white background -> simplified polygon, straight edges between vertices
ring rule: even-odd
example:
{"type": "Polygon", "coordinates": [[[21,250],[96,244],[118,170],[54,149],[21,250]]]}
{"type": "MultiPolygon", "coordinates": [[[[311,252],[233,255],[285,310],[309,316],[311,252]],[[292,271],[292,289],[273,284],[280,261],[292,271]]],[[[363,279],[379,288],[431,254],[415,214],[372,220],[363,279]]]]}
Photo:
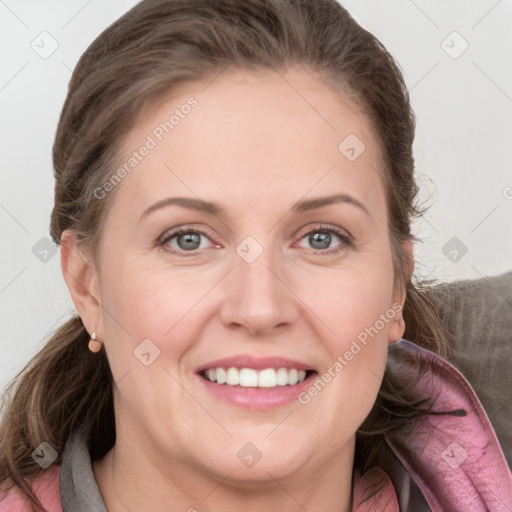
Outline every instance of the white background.
{"type": "MultiPolygon", "coordinates": [[[[509,0],[447,1],[394,0],[390,1],[351,0],[342,2],[361,24],[379,38],[398,61],[403,71],[417,118],[415,149],[416,166],[423,199],[432,205],[424,219],[416,224],[413,231],[424,240],[417,248],[416,276],[451,280],[499,274],[512,268],[512,4],[509,0]],[[466,255],[444,246],[454,236],[468,249],[466,255]],[[452,58],[445,49],[457,55],[463,47],[465,40],[469,46],[458,58],[452,58]]],[[[33,252],[33,247],[49,234],[49,221],[53,198],[51,151],[57,123],[71,73],[79,57],[98,34],[137,2],[124,0],[23,1],[0,0],[0,103],[2,115],[0,119],[1,155],[0,219],[2,238],[0,254],[0,303],[2,335],[0,339],[0,390],[15,375],[74,309],[61,275],[59,252],[42,263],[33,252]],[[48,32],[58,44],[56,51],[45,60],[31,48],[46,37],[45,49],[50,49],[51,40],[41,32],[48,32]]]]}

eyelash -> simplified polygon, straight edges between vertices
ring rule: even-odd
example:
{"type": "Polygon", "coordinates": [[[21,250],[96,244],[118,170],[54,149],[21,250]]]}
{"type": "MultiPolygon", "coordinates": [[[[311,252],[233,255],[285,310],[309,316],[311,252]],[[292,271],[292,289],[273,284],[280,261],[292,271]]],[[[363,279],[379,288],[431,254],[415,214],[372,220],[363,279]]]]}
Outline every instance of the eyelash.
{"type": "MultiPolygon", "coordinates": [[[[166,248],[169,241],[178,236],[184,234],[192,233],[199,234],[211,239],[211,236],[206,232],[200,229],[194,228],[181,228],[176,231],[171,233],[167,236],[165,236],[158,241],[158,245],[168,251],[181,257],[197,256],[200,250],[192,251],[187,251],[171,249],[166,248]]],[[[320,232],[334,234],[339,237],[345,247],[353,247],[353,242],[352,237],[346,233],[336,228],[320,225],[305,233],[300,239],[301,240],[310,234],[320,232]]],[[[332,249],[316,250],[313,254],[327,255],[336,253],[342,251],[344,248],[330,248],[332,249]]]]}

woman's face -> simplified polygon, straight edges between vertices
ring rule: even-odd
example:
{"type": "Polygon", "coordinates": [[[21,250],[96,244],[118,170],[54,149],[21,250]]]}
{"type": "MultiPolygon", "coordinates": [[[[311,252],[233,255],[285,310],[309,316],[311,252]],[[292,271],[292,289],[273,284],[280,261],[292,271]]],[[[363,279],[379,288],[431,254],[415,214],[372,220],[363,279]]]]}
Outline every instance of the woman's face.
{"type": "Polygon", "coordinates": [[[332,461],[352,463],[355,432],[374,405],[385,367],[388,343],[403,336],[397,303],[402,295],[395,293],[384,186],[379,175],[380,151],[368,119],[346,95],[337,93],[306,72],[295,70],[281,76],[273,73],[225,72],[212,82],[183,85],[177,94],[146,113],[125,142],[119,182],[96,193],[99,201],[116,188],[100,246],[97,291],[102,313],[93,322],[100,340],[104,340],[115,382],[115,404],[118,438],[128,440],[156,464],[175,463],[211,475],[256,481],[319,470],[332,461]]]}

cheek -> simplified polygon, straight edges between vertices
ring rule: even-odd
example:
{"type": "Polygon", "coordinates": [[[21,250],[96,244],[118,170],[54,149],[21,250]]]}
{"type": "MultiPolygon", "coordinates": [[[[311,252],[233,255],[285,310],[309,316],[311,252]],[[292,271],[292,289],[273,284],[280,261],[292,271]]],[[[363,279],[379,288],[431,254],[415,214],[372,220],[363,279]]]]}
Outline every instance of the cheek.
{"type": "Polygon", "coordinates": [[[387,340],[387,332],[396,313],[392,306],[393,288],[391,259],[382,253],[380,260],[363,263],[358,262],[340,269],[319,270],[301,283],[297,280],[295,289],[308,307],[323,324],[324,342],[332,356],[346,352],[353,340],[358,340],[362,346],[370,347],[372,340],[387,340]]]}
{"type": "Polygon", "coordinates": [[[133,356],[133,352],[144,339],[152,340],[161,351],[176,359],[187,349],[186,342],[192,331],[198,327],[197,312],[201,310],[200,303],[210,287],[211,276],[199,275],[197,268],[177,271],[161,264],[144,266],[137,265],[134,261],[119,261],[103,270],[101,294],[103,310],[104,339],[112,341],[109,348],[111,353],[115,350],[116,354],[112,361],[122,361],[123,367],[132,362],[128,356],[133,356]]]}
{"type": "Polygon", "coordinates": [[[183,406],[181,388],[172,377],[181,381],[185,370],[179,364],[192,345],[190,340],[197,339],[200,333],[198,300],[205,294],[205,285],[189,274],[173,272],[161,267],[143,267],[118,263],[111,267],[102,281],[103,321],[107,353],[112,373],[123,404],[127,405],[142,417],[151,418],[158,411],[164,411],[169,402],[183,406]]]}
{"type": "MultiPolygon", "coordinates": [[[[343,342],[339,349],[344,348],[354,354],[360,355],[364,352],[371,352],[375,345],[387,344],[389,328],[394,311],[390,302],[391,290],[384,288],[378,289],[378,284],[374,283],[373,287],[351,293],[341,293],[338,304],[338,314],[335,318],[335,329],[338,334],[338,342],[343,342]],[[361,352],[358,352],[357,345],[361,346],[361,352]],[[350,342],[350,346],[345,345],[350,342]]],[[[348,358],[352,357],[347,353],[348,358]]]]}
{"type": "Polygon", "coordinates": [[[327,364],[320,373],[319,378],[325,385],[312,385],[300,399],[301,404],[313,404],[311,410],[316,412],[325,424],[326,430],[339,433],[338,444],[340,449],[347,436],[351,436],[358,429],[370,412],[375,403],[387,362],[388,347],[387,334],[388,324],[380,319],[380,314],[386,311],[384,297],[376,294],[362,294],[356,297],[352,294],[347,301],[341,300],[347,297],[341,296],[337,309],[338,315],[330,318],[337,334],[324,339],[324,347],[329,355],[327,364]]]}
{"type": "MultiPolygon", "coordinates": [[[[397,313],[392,306],[392,277],[386,263],[380,263],[373,266],[367,266],[364,272],[354,270],[341,272],[339,277],[330,280],[329,300],[321,300],[321,294],[311,289],[311,303],[317,303],[319,315],[328,329],[324,329],[323,347],[328,353],[327,365],[322,369],[321,379],[328,382],[319,394],[330,403],[334,412],[331,418],[334,422],[345,421],[355,430],[364,420],[372,408],[379,390],[386,365],[388,349],[388,331],[397,313]]],[[[304,397],[304,402],[308,401],[309,397],[304,397]]]]}

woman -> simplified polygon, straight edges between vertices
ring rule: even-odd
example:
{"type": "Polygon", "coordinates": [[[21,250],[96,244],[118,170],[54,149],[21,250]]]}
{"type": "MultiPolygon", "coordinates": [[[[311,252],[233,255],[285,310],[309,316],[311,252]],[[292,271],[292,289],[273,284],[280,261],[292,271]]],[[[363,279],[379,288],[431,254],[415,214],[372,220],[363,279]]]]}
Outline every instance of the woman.
{"type": "Polygon", "coordinates": [[[447,344],[428,289],[413,285],[412,217],[416,214],[413,155],[414,118],[400,70],[382,45],[334,1],[146,1],[137,5],[99,36],[83,55],[73,75],[54,144],[56,191],[50,232],[61,248],[63,274],[79,314],[61,328],[12,385],[0,429],[0,480],[6,482],[2,512],[42,506],[51,511],[270,510],[346,511],[355,510],[508,510],[512,505],[512,479],[496,437],[476,396],[463,377],[443,359],[447,344]]]}

